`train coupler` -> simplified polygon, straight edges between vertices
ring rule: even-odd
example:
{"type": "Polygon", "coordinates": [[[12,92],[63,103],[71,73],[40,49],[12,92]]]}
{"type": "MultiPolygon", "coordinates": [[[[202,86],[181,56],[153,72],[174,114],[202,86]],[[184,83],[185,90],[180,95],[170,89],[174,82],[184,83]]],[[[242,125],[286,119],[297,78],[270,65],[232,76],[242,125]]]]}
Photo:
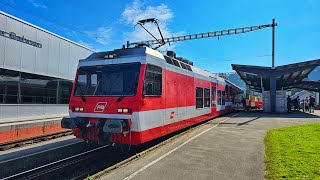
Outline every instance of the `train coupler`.
{"type": "Polygon", "coordinates": [[[79,127],[86,126],[89,122],[90,121],[86,118],[80,117],[64,117],[61,121],[61,127],[63,128],[70,129],[74,129],[79,127]]]}
{"type": "Polygon", "coordinates": [[[106,121],[105,122],[105,123],[103,127],[103,132],[108,133],[125,133],[127,132],[123,130],[129,128],[128,120],[108,120],[106,121]]]}

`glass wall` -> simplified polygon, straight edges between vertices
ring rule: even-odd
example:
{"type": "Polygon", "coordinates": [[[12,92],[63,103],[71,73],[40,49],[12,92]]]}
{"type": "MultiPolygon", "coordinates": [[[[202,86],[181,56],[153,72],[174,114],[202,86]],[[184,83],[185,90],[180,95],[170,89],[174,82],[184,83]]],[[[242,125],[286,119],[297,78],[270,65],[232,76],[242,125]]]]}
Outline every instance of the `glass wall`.
{"type": "Polygon", "coordinates": [[[0,104],[68,104],[72,88],[72,81],[68,80],[39,75],[28,73],[21,72],[10,70],[0,68],[0,104]]]}

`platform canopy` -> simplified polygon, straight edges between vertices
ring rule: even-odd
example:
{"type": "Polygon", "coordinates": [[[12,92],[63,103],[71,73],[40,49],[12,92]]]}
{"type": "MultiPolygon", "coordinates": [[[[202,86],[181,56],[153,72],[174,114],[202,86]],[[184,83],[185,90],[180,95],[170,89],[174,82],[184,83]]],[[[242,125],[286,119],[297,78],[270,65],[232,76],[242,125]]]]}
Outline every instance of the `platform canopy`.
{"type": "Polygon", "coordinates": [[[284,90],[286,89],[297,88],[320,92],[320,81],[304,81],[308,76],[316,67],[320,66],[320,59],[315,60],[305,61],[303,62],[274,67],[274,68],[270,67],[256,66],[244,65],[232,64],[233,70],[235,70],[240,77],[246,84],[248,86],[253,90],[260,92],[264,89],[265,90],[270,90],[270,79],[276,79],[276,90],[284,90]]]}

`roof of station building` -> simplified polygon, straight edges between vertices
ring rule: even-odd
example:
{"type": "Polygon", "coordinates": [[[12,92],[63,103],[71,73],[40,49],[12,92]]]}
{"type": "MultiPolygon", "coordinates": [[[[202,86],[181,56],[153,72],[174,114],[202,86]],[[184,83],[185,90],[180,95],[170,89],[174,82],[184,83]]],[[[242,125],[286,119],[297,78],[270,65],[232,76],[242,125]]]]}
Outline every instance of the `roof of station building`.
{"type": "Polygon", "coordinates": [[[277,90],[284,89],[298,88],[303,89],[314,91],[320,91],[320,82],[314,81],[304,81],[308,76],[316,67],[320,66],[320,58],[315,60],[305,61],[303,62],[274,67],[254,66],[248,65],[244,65],[232,64],[233,70],[235,70],[240,77],[246,84],[250,89],[260,92],[264,89],[265,90],[270,90],[270,77],[275,77],[277,82],[277,90]]]}

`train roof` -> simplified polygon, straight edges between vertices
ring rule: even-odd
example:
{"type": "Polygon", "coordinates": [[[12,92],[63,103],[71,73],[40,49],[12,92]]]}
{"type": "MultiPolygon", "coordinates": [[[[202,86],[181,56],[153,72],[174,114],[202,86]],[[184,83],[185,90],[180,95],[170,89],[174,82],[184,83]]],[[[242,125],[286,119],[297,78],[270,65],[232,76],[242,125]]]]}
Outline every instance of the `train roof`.
{"type": "Polygon", "coordinates": [[[237,89],[236,90],[241,92],[245,92],[243,88],[240,87],[228,80],[225,80],[225,81],[233,86],[235,86],[233,87],[237,89]]]}
{"type": "MultiPolygon", "coordinates": [[[[133,47],[135,48],[130,48],[116,49],[112,51],[99,52],[95,52],[85,59],[79,61],[86,61],[104,59],[109,56],[113,56],[116,58],[132,57],[145,56],[152,56],[160,59],[166,62],[165,57],[169,56],[165,55],[158,51],[152,49],[148,47],[133,47]]],[[[180,64],[183,63],[190,66],[192,71],[193,72],[210,78],[215,79],[221,82],[226,82],[225,78],[220,77],[217,75],[205,70],[200,69],[194,66],[189,63],[187,63],[185,59],[180,57],[181,58],[172,58],[180,62],[180,64]]],[[[237,88],[242,89],[229,81],[228,82],[237,88]]]]}

